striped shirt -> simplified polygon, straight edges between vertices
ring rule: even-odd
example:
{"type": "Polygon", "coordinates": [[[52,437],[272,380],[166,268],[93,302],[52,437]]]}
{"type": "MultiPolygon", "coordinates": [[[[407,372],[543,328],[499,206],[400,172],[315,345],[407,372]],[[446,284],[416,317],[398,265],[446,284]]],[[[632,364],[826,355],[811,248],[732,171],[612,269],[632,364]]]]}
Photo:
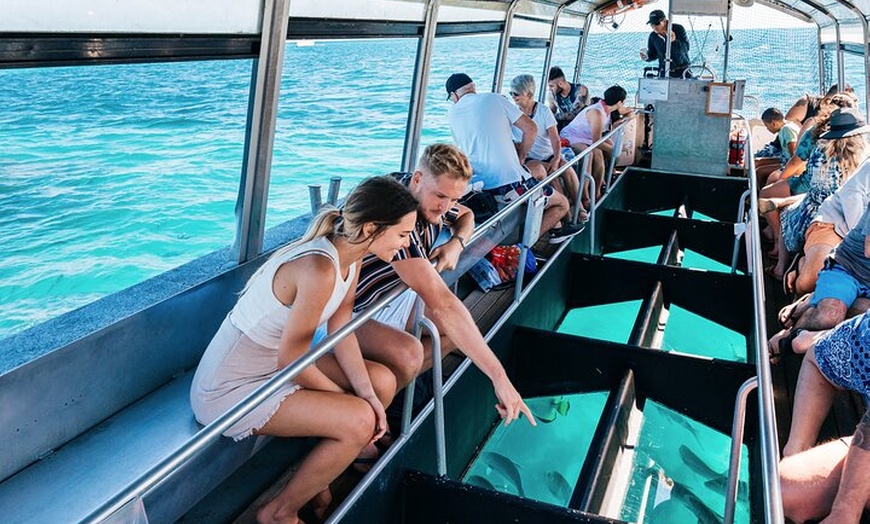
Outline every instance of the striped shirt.
{"type": "MultiPolygon", "coordinates": [[[[384,262],[370,253],[362,261],[355,299],[354,312],[360,312],[376,302],[382,295],[395,288],[401,280],[392,265],[384,262]]],[[[454,206],[444,215],[439,223],[431,223],[418,216],[415,229],[411,234],[409,246],[399,251],[392,262],[414,258],[429,259],[434,244],[444,227],[451,227],[458,217],[459,208],[454,206]]],[[[390,173],[393,177],[407,186],[410,182],[412,173],[390,173]]]]}

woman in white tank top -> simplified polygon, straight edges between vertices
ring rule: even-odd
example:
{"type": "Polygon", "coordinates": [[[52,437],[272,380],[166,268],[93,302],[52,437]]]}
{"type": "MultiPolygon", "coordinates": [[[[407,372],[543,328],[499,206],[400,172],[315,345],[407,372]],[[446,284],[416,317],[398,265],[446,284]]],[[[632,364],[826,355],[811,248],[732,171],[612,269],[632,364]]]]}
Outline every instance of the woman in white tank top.
{"type": "MultiPolygon", "coordinates": [[[[359,263],[369,252],[388,262],[408,243],[416,221],[417,202],[403,185],[386,176],[364,180],[348,197],[342,211],[331,209],[320,212],[302,239],[275,252],[250,279],[237,302],[206,349],[194,377],[190,395],[192,408],[199,422],[209,424],[309,350],[316,328],[326,321],[330,334],[351,320],[359,263]]],[[[363,360],[355,335],[351,333],[336,346],[334,353],[322,357],[224,433],[237,440],[253,435],[322,437],[281,492],[258,512],[258,522],[297,522],[299,509],[316,495],[322,503],[329,500],[328,486],[368,444],[381,437],[387,429],[385,409],[395,395],[396,379],[384,365],[363,360]]]]}
{"type": "MultiPolygon", "coordinates": [[[[603,99],[587,107],[570,122],[560,133],[561,138],[566,139],[575,153],[579,154],[588,147],[599,140],[611,127],[611,112],[616,111],[629,113],[628,109],[623,109],[626,92],[621,86],[615,85],[605,90],[603,99]]],[[[596,185],[597,200],[603,196],[603,188],[605,168],[613,153],[613,144],[609,139],[597,147],[591,154],[590,171],[596,185]]],[[[584,195],[588,192],[588,188],[584,186],[584,195]]]]}

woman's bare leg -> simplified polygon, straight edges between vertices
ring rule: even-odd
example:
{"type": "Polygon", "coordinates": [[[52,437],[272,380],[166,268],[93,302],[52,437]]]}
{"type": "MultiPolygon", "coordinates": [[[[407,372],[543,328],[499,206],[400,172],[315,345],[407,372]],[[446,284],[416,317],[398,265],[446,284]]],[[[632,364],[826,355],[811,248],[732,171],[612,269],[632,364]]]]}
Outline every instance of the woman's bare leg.
{"type": "MultiPolygon", "coordinates": [[[[783,457],[791,456],[813,447],[818,439],[821,426],[831,407],[836,389],[821,373],[816,362],[814,345],[808,350],[801,367],[796,388],[793,412],[788,440],[783,450],[783,457]]],[[[813,336],[803,332],[801,335],[813,336]]]]}
{"type": "Polygon", "coordinates": [[[297,524],[299,509],[310,500],[322,493],[337,476],[348,467],[363,447],[369,443],[374,435],[375,421],[374,411],[367,402],[353,395],[302,389],[284,399],[276,413],[257,433],[282,437],[317,436],[323,438],[301,463],[299,468],[278,495],[258,511],[257,519],[260,524],[297,524]]]}

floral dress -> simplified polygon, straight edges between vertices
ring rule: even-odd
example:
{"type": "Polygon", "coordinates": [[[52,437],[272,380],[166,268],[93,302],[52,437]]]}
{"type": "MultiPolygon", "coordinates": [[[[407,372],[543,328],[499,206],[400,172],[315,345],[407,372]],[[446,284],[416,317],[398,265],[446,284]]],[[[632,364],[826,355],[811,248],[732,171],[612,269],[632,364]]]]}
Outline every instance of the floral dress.
{"type": "Polygon", "coordinates": [[[870,318],[867,313],[845,321],[826,334],[816,342],[814,352],[819,369],[826,378],[837,386],[857,392],[866,398],[870,392],[870,318]]]}
{"type": "Polygon", "coordinates": [[[827,159],[822,145],[818,145],[813,151],[807,160],[806,172],[810,179],[810,187],[803,199],[793,204],[784,210],[781,218],[783,239],[789,252],[798,253],[803,247],[805,240],[805,234],[821,203],[838,189],[842,182],[842,174],[836,157],[827,159]]]}

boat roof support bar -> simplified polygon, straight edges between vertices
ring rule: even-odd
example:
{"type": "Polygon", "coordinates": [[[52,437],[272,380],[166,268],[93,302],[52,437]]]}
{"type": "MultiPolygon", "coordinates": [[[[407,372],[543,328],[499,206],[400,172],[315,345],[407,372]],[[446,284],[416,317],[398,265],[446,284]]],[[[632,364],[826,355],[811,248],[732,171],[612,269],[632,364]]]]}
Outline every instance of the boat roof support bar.
{"type": "Polygon", "coordinates": [[[405,172],[413,171],[418,156],[425,106],[425,101],[437,25],[438,10],[440,5],[440,0],[428,0],[425,9],[425,19],[422,36],[419,38],[417,52],[408,117],[406,125],[405,140],[401,168],[405,172]]]}
{"type": "MultiPolygon", "coordinates": [[[[864,66],[865,114],[865,118],[870,118],[870,91],[870,78],[867,77],[870,75],[870,50],[868,50],[868,22],[861,10],[854,5],[851,1],[845,0],[839,0],[841,5],[843,5],[856,14],[860,21],[862,30],[862,44],[864,66]]],[[[844,53],[841,49],[840,53],[844,53]]],[[[842,44],[840,47],[843,48],[842,44]]]]}
{"type": "MultiPolygon", "coordinates": [[[[761,449],[761,463],[765,518],[766,524],[778,524],[784,522],[784,514],[782,504],[782,494],[778,468],[779,460],[779,445],[777,435],[772,378],[767,348],[767,338],[763,274],[763,264],[760,243],[753,235],[745,235],[748,267],[752,280],[754,299],[753,303],[754,331],[753,345],[756,352],[755,356],[758,381],[759,442],[761,449]]],[[[757,183],[755,179],[755,163],[753,155],[748,155],[747,172],[750,189],[750,208],[748,212],[750,223],[750,230],[754,232],[760,231],[758,211],[758,198],[757,183]]],[[[748,120],[744,117],[734,117],[742,122],[748,132],[746,145],[747,151],[752,151],[752,139],[748,120]]]]}
{"type": "Polygon", "coordinates": [[[554,51],[555,42],[558,30],[558,22],[562,11],[572,2],[568,2],[558,7],[554,15],[549,36],[549,44],[547,48],[541,80],[538,95],[538,101],[542,104],[546,104],[546,92],[549,75],[549,71],[554,51]]]}
{"type": "Polygon", "coordinates": [[[575,70],[573,79],[573,83],[578,83],[580,80],[581,70],[586,48],[586,45],[594,13],[588,13],[585,20],[578,51],[575,66],[575,70]]]}
{"type": "Polygon", "coordinates": [[[843,89],[845,85],[845,73],[844,54],[842,48],[841,30],[839,21],[835,20],[834,22],[835,28],[836,48],[837,70],[837,82],[839,90],[843,89]]]}
{"type": "Polygon", "coordinates": [[[724,53],[723,61],[722,82],[727,82],[727,76],[730,52],[731,30],[731,25],[733,14],[733,3],[729,1],[727,5],[726,26],[725,32],[724,53]]]}
{"type": "Polygon", "coordinates": [[[819,25],[817,28],[818,54],[818,64],[819,86],[819,94],[821,95],[825,93],[825,87],[826,83],[824,61],[824,49],[822,43],[822,35],[821,28],[819,25]]]}
{"type": "Polygon", "coordinates": [[[236,217],[236,233],[232,248],[233,257],[240,263],[250,260],[262,252],[268,193],[282,72],[286,36],[289,20],[289,0],[264,0],[263,6],[261,46],[259,56],[254,62],[252,69],[252,79],[246,130],[244,157],[239,190],[235,211],[236,217]]]}
{"type": "Polygon", "coordinates": [[[493,80],[492,92],[500,93],[505,71],[505,66],[509,45],[514,15],[519,5],[519,0],[513,0],[506,12],[504,29],[500,39],[496,64],[493,80]]]}

